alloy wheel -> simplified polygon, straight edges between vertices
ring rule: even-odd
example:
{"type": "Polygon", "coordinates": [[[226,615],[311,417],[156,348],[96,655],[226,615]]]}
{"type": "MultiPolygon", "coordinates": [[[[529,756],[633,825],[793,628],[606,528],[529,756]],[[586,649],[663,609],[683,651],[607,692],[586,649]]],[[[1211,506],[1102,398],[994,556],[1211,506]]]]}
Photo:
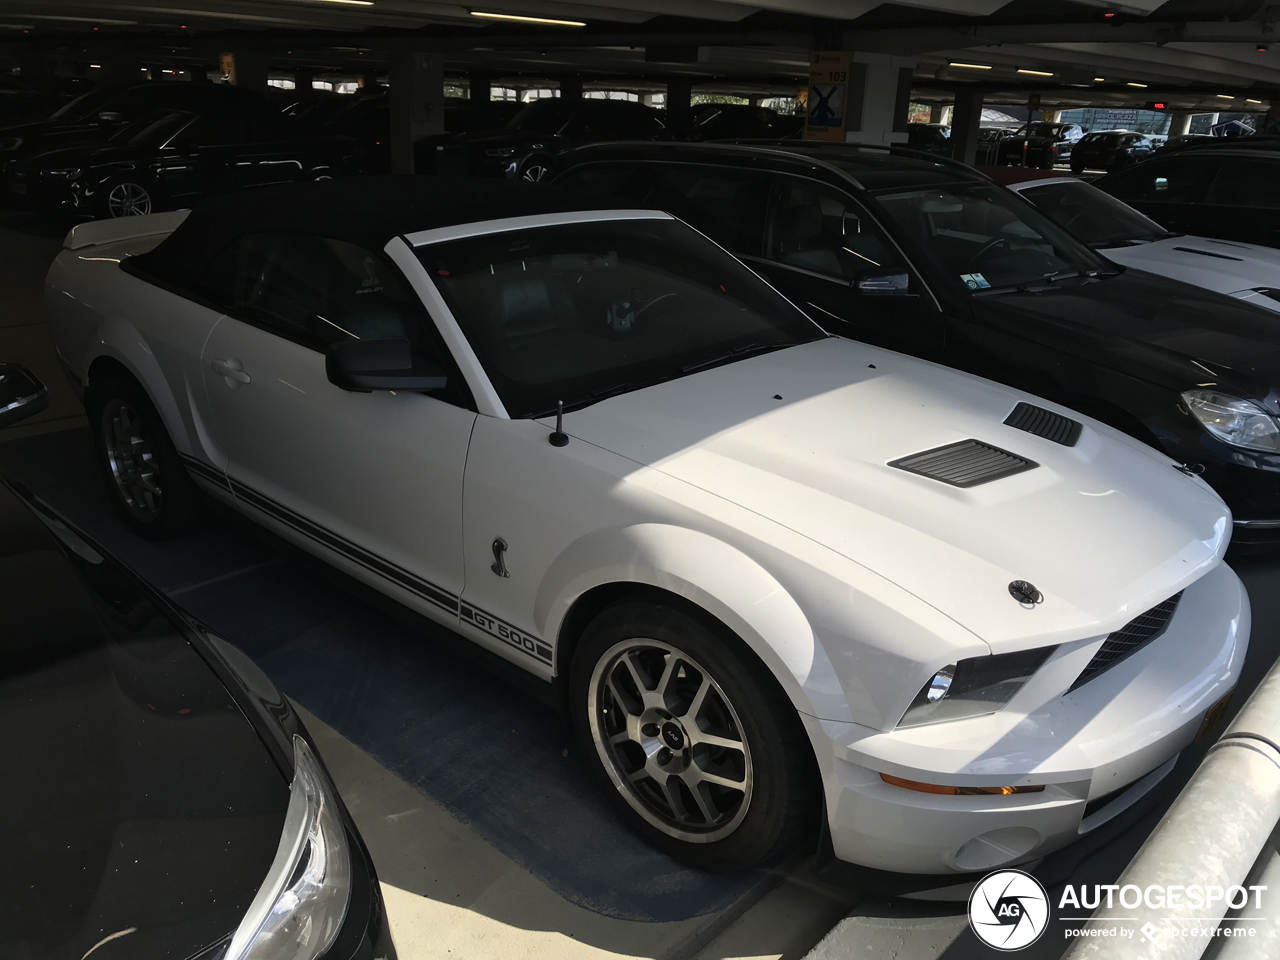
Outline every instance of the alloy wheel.
{"type": "Polygon", "coordinates": [[[122,182],[112,187],[107,196],[108,211],[113,218],[151,214],[152,200],[147,190],[139,184],[130,182],[122,182]]]}
{"type": "Polygon", "coordinates": [[[534,163],[527,166],[522,173],[522,179],[531,182],[537,182],[543,179],[548,171],[547,167],[540,163],[534,163]]]}
{"type": "Polygon", "coordinates": [[[588,714],[592,738],[610,779],[628,802],[646,821],[670,836],[690,842],[709,843],[730,835],[741,824],[751,802],[753,783],[751,755],[737,710],[714,677],[698,662],[667,642],[635,637],[614,645],[595,665],[588,693],[588,714]]]}
{"type": "Polygon", "coordinates": [[[143,422],[136,410],[124,400],[114,399],[105,404],[101,422],[102,439],[108,466],[118,494],[131,515],[144,522],[154,521],[158,516],[162,505],[162,492],[159,465],[154,455],[151,441],[146,435],[143,422]]]}

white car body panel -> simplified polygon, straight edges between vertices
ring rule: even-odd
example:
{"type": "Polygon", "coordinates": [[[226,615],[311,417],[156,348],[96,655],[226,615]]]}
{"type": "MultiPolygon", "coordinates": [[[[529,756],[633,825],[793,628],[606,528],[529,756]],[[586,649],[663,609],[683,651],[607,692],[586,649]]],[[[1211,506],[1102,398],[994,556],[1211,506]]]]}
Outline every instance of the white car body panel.
{"type": "MultiPolygon", "coordinates": [[[[1280,312],[1280,301],[1257,290],[1262,289],[1275,290],[1280,297],[1280,250],[1246,243],[1192,236],[1178,236],[1149,242],[1101,248],[1098,252],[1118,264],[1191,284],[1244,300],[1269,310],[1280,312]]],[[[1062,177],[1031,180],[1008,185],[1008,189],[1020,194],[1027,189],[1060,182],[1080,183],[1079,179],[1062,177]]]]}
{"type": "MultiPolygon", "coordinates": [[[[883,349],[833,337],[734,362],[612,398],[564,415],[568,446],[549,445],[550,422],[510,418],[424,267],[402,239],[384,248],[425,303],[476,397],[478,413],[420,394],[347,393],[327,381],[324,356],[121,271],[118,261],[158,243],[157,226],[130,221],[117,236],[104,226],[59,255],[48,277],[47,302],[56,343],[72,377],[83,383],[102,357],[123,364],[149,391],[200,485],[326,561],[548,681],[568,671],[555,657],[562,626],[577,601],[594,588],[643,584],[683,597],[721,620],[756,653],[801,713],[823,774],[834,848],[844,860],[887,869],[949,874],[1031,859],[1068,842],[1080,832],[1085,802],[1128,783],[1146,783],[1186,745],[1210,704],[1235,684],[1249,637],[1248,601],[1223,559],[1231,528],[1231,514],[1212,489],[1157,452],[1095,421],[1018,391],[883,349]],[[948,662],[1056,644],[1062,645],[1005,708],[985,716],[905,729],[896,724],[924,683],[948,662]],[[1035,460],[1035,469],[964,490],[887,466],[898,458],[972,437],[1035,460]],[[1166,637],[1069,694],[1064,693],[1109,633],[1179,590],[1185,592],[1166,637]],[[1022,400],[1079,420],[1083,435],[1070,448],[1003,425],[1022,400]],[[935,796],[888,785],[879,773],[943,785],[1047,784],[1043,793],[1009,796],[935,796]],[[1035,582],[1045,600],[1027,609],[1008,594],[1015,578],[1035,582]],[[507,576],[495,576],[494,538],[504,540],[507,576]]],[[[492,223],[413,235],[410,243],[485,232],[492,223]]],[[[571,223],[574,214],[534,220],[571,223]]]]}

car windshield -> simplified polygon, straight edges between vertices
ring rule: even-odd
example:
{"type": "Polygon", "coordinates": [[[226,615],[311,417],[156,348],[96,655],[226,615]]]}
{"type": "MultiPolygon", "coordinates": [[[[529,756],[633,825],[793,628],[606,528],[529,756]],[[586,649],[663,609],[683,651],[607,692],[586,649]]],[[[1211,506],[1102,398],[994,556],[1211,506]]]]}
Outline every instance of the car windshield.
{"type": "Polygon", "coordinates": [[[549,98],[530,103],[518,112],[507,124],[507,129],[530,133],[553,134],[558,132],[568,120],[572,112],[573,105],[553,98],[549,98]]]}
{"type": "Polygon", "coordinates": [[[1021,195],[1032,202],[1055,222],[1093,247],[1105,247],[1161,239],[1172,234],[1133,208],[1095,187],[1080,181],[1064,181],[1028,187],[1021,190],[1021,195]]]}
{"type": "Polygon", "coordinates": [[[826,334],[740,262],[680,221],[654,218],[560,225],[493,234],[418,248],[417,253],[450,308],[512,417],[543,416],[561,400],[569,410],[620,393],[762,352],[821,339],[826,334]]]}
{"type": "Polygon", "coordinates": [[[53,120],[64,120],[73,122],[85,119],[97,110],[99,106],[109,101],[110,97],[99,90],[92,90],[81,94],[55,110],[49,117],[53,120]]]}
{"type": "Polygon", "coordinates": [[[125,125],[111,136],[110,140],[118,144],[161,146],[167,142],[196,118],[195,114],[183,111],[160,110],[149,113],[125,125]]]}
{"type": "Polygon", "coordinates": [[[1009,288],[1079,276],[1102,269],[1105,263],[1092,251],[1003,187],[980,184],[951,185],[877,195],[876,200],[910,245],[956,283],[975,291],[1009,288]]]}

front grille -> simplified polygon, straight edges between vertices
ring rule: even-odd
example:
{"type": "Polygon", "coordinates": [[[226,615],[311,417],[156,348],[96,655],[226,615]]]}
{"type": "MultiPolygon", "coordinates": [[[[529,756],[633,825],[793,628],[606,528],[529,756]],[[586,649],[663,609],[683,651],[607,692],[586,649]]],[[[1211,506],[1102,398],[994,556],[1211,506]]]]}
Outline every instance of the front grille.
{"type": "Polygon", "coordinates": [[[1072,685],[1068,693],[1124,660],[1162,635],[1167,629],[1182,596],[1181,591],[1135,618],[1119,630],[1110,634],[1084,670],[1072,685]]]}
{"type": "Polygon", "coordinates": [[[1019,402],[1004,422],[1004,424],[1066,446],[1074,446],[1078,441],[1082,431],[1082,423],[1040,407],[1024,402],[1019,402]]]}
{"type": "Polygon", "coordinates": [[[1013,475],[1033,468],[1039,465],[1025,458],[977,440],[970,439],[919,453],[890,462],[889,466],[941,481],[959,487],[967,488],[1013,475]]]}

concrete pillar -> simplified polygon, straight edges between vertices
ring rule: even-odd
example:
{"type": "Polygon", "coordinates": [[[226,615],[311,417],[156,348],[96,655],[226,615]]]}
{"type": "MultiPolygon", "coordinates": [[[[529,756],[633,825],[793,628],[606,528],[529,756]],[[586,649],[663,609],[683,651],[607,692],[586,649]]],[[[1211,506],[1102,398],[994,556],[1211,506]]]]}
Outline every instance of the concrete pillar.
{"type": "Polygon", "coordinates": [[[478,130],[487,128],[493,124],[493,111],[491,107],[491,89],[494,77],[492,73],[485,71],[469,71],[466,76],[469,87],[469,112],[473,118],[474,128],[478,130]]]}
{"type": "Polygon", "coordinates": [[[956,92],[953,112],[951,134],[952,155],[954,159],[972,165],[976,163],[983,104],[983,92],[979,89],[961,89],[956,92]]]}
{"type": "Polygon", "coordinates": [[[666,112],[669,128],[679,129],[688,119],[691,113],[692,84],[690,80],[681,78],[668,81],[666,95],[666,112]]]}
{"type": "Polygon", "coordinates": [[[883,144],[906,143],[911,84],[915,61],[888,55],[856,51],[851,56],[846,112],[846,142],[883,144]]]}
{"type": "Polygon", "coordinates": [[[929,123],[935,124],[944,122],[943,118],[945,110],[945,105],[936,103],[930,105],[929,123]]]}
{"type": "Polygon", "coordinates": [[[562,100],[581,100],[583,96],[583,82],[581,76],[575,75],[563,75],[559,79],[560,96],[562,100]]]}
{"type": "Polygon", "coordinates": [[[89,73],[90,77],[100,82],[114,84],[134,84],[145,78],[142,69],[143,65],[137,53],[126,48],[115,48],[108,50],[98,51],[93,62],[99,65],[98,69],[91,69],[89,73]]]}
{"type": "Polygon", "coordinates": [[[1168,133],[1169,136],[1177,136],[1186,135],[1189,131],[1192,114],[1190,111],[1173,111],[1171,114],[1170,125],[1168,133]]]}
{"type": "Polygon", "coordinates": [[[315,77],[315,71],[309,67],[303,67],[294,69],[295,94],[300,98],[307,98],[312,96],[315,92],[313,85],[315,77]]]}
{"type": "Polygon", "coordinates": [[[1041,113],[1041,120],[1049,122],[1056,122],[1060,120],[1061,112],[1060,108],[1050,107],[1043,107],[1041,113]]]}
{"type": "Polygon", "coordinates": [[[391,50],[389,59],[390,111],[390,144],[392,173],[411,174],[415,172],[414,145],[423,137],[444,133],[444,62],[439,52],[405,49],[391,50]]]}
{"type": "Polygon", "coordinates": [[[203,61],[189,65],[189,81],[196,83],[205,83],[209,82],[208,71],[208,66],[203,61]]]}
{"type": "Polygon", "coordinates": [[[220,61],[223,73],[228,77],[228,82],[234,85],[263,92],[267,89],[267,60],[266,55],[255,51],[241,51],[222,53],[220,61]]]}

